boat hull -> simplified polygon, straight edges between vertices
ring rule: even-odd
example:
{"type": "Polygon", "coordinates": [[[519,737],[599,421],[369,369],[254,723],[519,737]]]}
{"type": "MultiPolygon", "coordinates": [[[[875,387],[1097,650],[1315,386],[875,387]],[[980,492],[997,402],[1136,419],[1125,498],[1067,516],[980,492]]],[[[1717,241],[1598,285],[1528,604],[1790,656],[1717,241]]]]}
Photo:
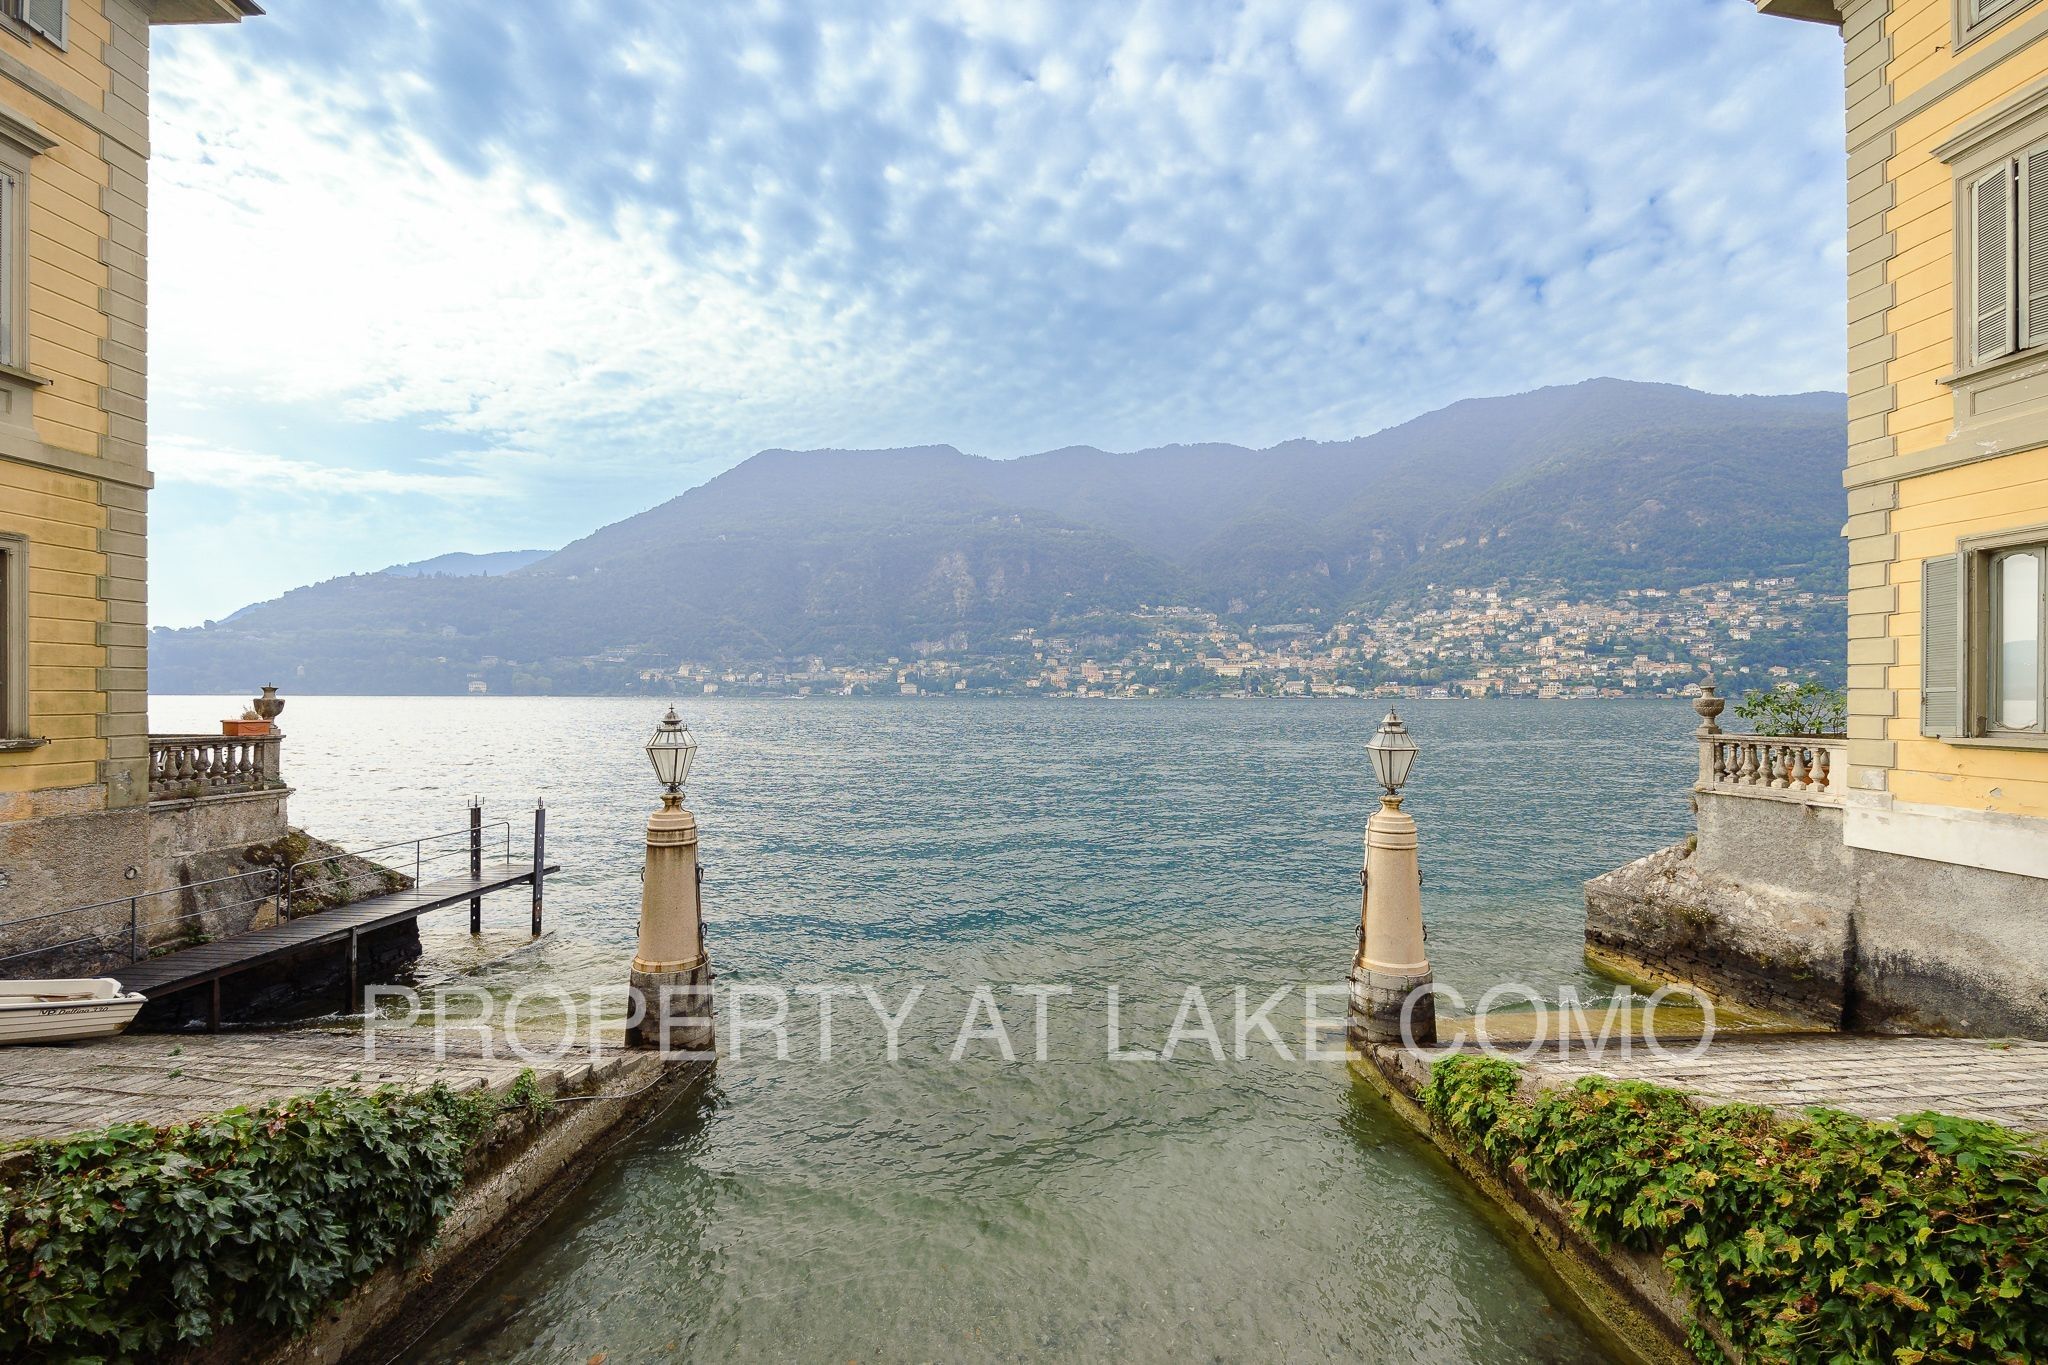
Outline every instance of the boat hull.
{"type": "Polygon", "coordinates": [[[123,1032],[147,1001],[140,994],[127,995],[71,1001],[29,1001],[0,999],[0,1045],[69,1042],[113,1036],[123,1032]]]}

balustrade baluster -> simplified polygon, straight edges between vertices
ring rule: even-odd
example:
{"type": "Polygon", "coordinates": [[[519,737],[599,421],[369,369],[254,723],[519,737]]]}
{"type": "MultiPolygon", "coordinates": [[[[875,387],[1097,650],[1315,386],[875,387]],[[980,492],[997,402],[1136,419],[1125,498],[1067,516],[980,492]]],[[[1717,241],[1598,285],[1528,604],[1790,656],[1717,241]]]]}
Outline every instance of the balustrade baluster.
{"type": "Polygon", "coordinates": [[[1803,745],[1795,744],[1789,747],[1790,764],[1789,785],[1797,790],[1804,790],[1811,784],[1807,760],[1807,748],[1803,745]]]}

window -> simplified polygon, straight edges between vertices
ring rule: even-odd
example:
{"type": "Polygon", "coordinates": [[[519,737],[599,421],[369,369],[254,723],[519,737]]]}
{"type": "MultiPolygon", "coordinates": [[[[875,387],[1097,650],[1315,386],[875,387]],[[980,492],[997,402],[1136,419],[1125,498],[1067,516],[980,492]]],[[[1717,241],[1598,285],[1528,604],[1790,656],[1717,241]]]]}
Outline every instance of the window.
{"type": "MultiPolygon", "coordinates": [[[[0,13],[16,21],[60,47],[67,46],[67,0],[0,0],[0,13]]],[[[1966,0],[1967,3],[2008,3],[2010,0],[1966,0]]]]}
{"type": "Polygon", "coordinates": [[[1970,239],[1966,322],[1967,364],[1980,365],[2048,343],[2048,144],[2042,144],[2001,162],[1969,180],[1966,217],[1970,239]]]}
{"type": "Polygon", "coordinates": [[[2048,740],[2048,533],[2038,530],[2014,536],[1986,537],[1964,542],[1957,554],[1925,560],[1922,578],[1922,734],[1945,738],[2048,740]]]}
{"type": "Polygon", "coordinates": [[[1954,0],[1955,14],[1956,46],[1960,47],[1974,40],[2032,4],[2035,0],[1954,0]]]}
{"type": "MultiPolygon", "coordinates": [[[[28,222],[31,193],[31,166],[35,158],[57,143],[32,122],[0,108],[0,366],[15,373],[6,377],[21,379],[28,364],[28,265],[30,244],[28,222]]],[[[0,420],[27,421],[26,404],[0,404],[0,420]]]]}
{"type": "Polygon", "coordinates": [[[0,747],[20,747],[28,742],[28,573],[26,537],[0,532],[0,747]]]}
{"type": "Polygon", "coordinates": [[[16,250],[22,196],[20,177],[0,158],[0,365],[20,366],[23,348],[17,341],[16,334],[20,311],[17,299],[17,286],[25,272],[25,253],[16,250]]]}
{"type": "Polygon", "coordinates": [[[2044,710],[2042,653],[2044,546],[1999,553],[1991,557],[1988,647],[1988,730],[2041,732],[2044,710]]]}

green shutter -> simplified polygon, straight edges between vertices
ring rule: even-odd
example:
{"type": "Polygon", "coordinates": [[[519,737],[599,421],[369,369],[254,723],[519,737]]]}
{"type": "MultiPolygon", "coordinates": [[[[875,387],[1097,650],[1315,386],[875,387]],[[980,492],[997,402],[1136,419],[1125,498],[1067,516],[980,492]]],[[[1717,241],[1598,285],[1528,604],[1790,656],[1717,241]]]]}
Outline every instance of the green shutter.
{"type": "Polygon", "coordinates": [[[1962,558],[1958,554],[1926,559],[1922,567],[1921,641],[1921,734],[1934,737],[1956,737],[1964,734],[1965,708],[1962,670],[1963,646],[1962,558]]]}
{"type": "Polygon", "coordinates": [[[2014,176],[2012,163],[2005,163],[1971,183],[1969,201],[1972,243],[1970,310],[1972,363],[1983,363],[2011,353],[2015,350],[2013,214],[2014,176]]]}

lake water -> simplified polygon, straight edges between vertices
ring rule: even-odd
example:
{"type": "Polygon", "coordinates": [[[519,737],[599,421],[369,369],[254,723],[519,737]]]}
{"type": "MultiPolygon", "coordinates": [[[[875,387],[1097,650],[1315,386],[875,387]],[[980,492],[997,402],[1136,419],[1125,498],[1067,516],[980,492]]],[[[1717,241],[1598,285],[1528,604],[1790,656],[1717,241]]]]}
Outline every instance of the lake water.
{"type": "MultiPolygon", "coordinates": [[[[1204,1042],[1165,1062],[1109,1060],[1102,1031],[1108,988],[1121,994],[1125,1046],[1157,1049],[1188,985],[1201,986],[1229,1049],[1232,991],[1342,982],[1355,947],[1361,835],[1376,796],[1362,747],[1385,707],[1335,702],[688,701],[682,707],[702,746],[688,801],[701,823],[709,945],[722,988],[797,982],[871,987],[892,1009],[923,984],[892,1063],[876,1013],[857,997],[835,1000],[835,1055],[820,1059],[813,999],[791,1007],[789,1059],[752,1033],[654,1134],[618,1155],[415,1352],[415,1359],[538,1362],[704,1358],[755,1360],[1348,1359],[1499,1362],[1604,1360],[1469,1191],[1336,1061],[1283,1060],[1268,1046],[1218,1062],[1204,1042]],[[993,983],[1019,1062],[979,1038],[950,1060],[977,983],[993,983]],[[1048,1004],[1048,1061],[1033,1059],[1033,1005],[1011,983],[1071,986],[1048,1004]]],[[[522,824],[536,794],[550,809],[549,937],[526,951],[523,896],[500,896],[475,942],[458,910],[427,921],[425,979],[480,985],[502,996],[539,982],[616,987],[634,948],[641,825],[657,794],[640,747],[662,707],[647,699],[291,698],[283,722],[294,822],[351,847],[460,826],[469,794],[522,824]]],[[[1406,805],[1420,823],[1431,956],[1438,980],[1473,997],[1503,979],[1600,998],[1607,989],[1581,965],[1582,880],[1685,834],[1694,719],[1681,703],[1421,703],[1403,711],[1423,750],[1406,805]]],[[[157,730],[211,729],[226,699],[156,698],[157,730]]],[[[1299,1053],[1303,1008],[1297,999],[1273,1017],[1299,1053]]]]}

